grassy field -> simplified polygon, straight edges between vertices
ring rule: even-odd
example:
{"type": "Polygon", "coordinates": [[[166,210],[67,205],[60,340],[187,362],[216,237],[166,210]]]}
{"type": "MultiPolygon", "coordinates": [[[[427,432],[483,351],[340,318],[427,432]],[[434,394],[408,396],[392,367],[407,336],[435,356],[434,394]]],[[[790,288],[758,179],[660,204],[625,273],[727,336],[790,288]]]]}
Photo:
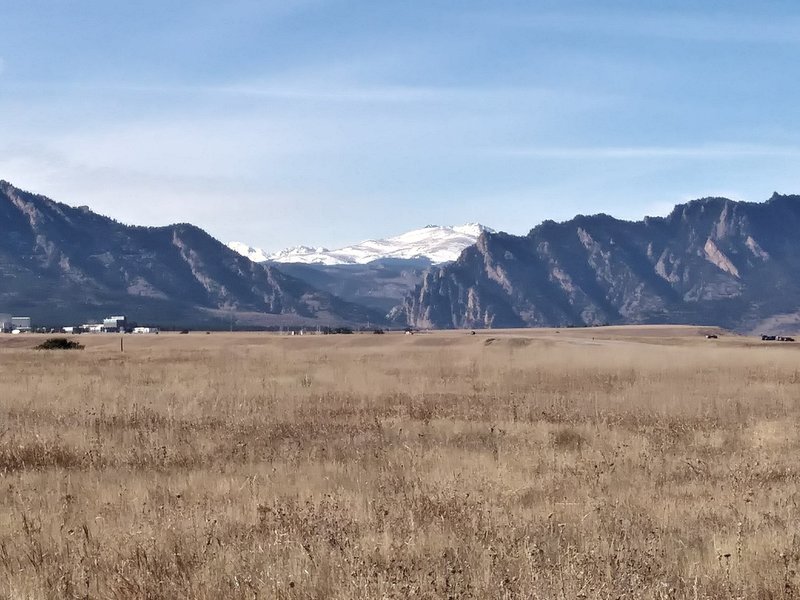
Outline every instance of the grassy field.
{"type": "Polygon", "coordinates": [[[796,598],[800,593],[798,522],[800,515],[800,345],[761,342],[727,335],[709,341],[695,328],[664,327],[493,332],[291,337],[263,334],[125,336],[125,353],[119,352],[119,336],[81,336],[84,351],[34,351],[42,336],[0,336],[0,598],[307,598],[330,599],[379,598],[796,598]]]}

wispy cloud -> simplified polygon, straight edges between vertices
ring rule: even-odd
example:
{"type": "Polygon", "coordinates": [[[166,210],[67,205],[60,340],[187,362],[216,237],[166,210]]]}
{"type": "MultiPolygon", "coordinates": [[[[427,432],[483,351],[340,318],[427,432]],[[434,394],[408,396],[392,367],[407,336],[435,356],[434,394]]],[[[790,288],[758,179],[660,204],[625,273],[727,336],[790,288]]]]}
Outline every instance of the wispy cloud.
{"type": "Polygon", "coordinates": [[[1,51],[7,63],[0,85],[0,177],[71,203],[86,204],[126,221],[153,224],[190,219],[220,235],[274,249],[304,241],[332,246],[433,221],[483,220],[500,228],[528,228],[540,220],[600,210],[625,216],[667,210],[659,202],[726,188],[750,200],[764,197],[764,189],[800,190],[800,117],[791,104],[799,85],[791,76],[800,35],[800,10],[785,2],[764,6],[733,0],[724,9],[685,0],[660,5],[617,1],[535,2],[396,3],[296,0],[233,1],[220,20],[219,4],[204,0],[191,6],[145,0],[146,8],[97,2],[95,20],[62,3],[45,13],[22,1],[4,14],[8,40],[1,51]],[[45,39],[23,34],[33,26],[49,31],[45,39]]]}
{"type": "Polygon", "coordinates": [[[575,147],[509,147],[489,149],[488,153],[512,157],[571,160],[643,159],[730,159],[752,157],[800,157],[800,147],[792,146],[748,144],[712,144],[708,145],[682,146],[617,146],[575,147]]]}
{"type": "Polygon", "coordinates": [[[591,35],[637,38],[652,38],[717,43],[778,44],[800,44],[800,18],[794,15],[771,16],[762,12],[746,14],[735,14],[731,12],[716,14],[705,12],[693,14],[687,11],[680,13],[661,10],[646,10],[619,12],[585,10],[581,12],[554,12],[523,16],[506,14],[496,11],[478,16],[482,22],[506,28],[520,28],[567,34],[581,33],[591,35]]]}
{"type": "Polygon", "coordinates": [[[201,98],[222,100],[247,99],[310,103],[398,105],[463,104],[477,104],[503,102],[514,102],[531,109],[530,103],[557,103],[560,107],[585,105],[596,109],[620,101],[622,96],[599,91],[588,95],[585,91],[543,86],[460,86],[410,85],[388,84],[371,85],[353,81],[305,82],[278,81],[269,83],[247,82],[202,85],[136,84],[109,82],[82,82],[51,84],[35,82],[15,83],[13,89],[29,92],[56,91],[62,94],[123,94],[174,97],[191,97],[195,102],[201,98]]]}

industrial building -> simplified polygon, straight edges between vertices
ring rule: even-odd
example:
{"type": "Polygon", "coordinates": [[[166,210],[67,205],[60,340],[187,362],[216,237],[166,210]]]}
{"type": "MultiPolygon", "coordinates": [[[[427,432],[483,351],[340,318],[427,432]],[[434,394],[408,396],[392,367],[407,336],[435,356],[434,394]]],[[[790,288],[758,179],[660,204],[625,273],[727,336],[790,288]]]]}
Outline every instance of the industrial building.
{"type": "Polygon", "coordinates": [[[15,333],[28,332],[32,331],[31,317],[27,316],[13,316],[3,312],[0,316],[0,333],[15,333]]]}
{"type": "Polygon", "coordinates": [[[138,326],[133,328],[133,334],[159,334],[159,328],[153,327],[138,326]]]}
{"type": "Polygon", "coordinates": [[[106,317],[103,321],[103,331],[108,332],[117,332],[124,333],[127,327],[127,320],[125,316],[114,316],[106,317]]]}
{"type": "MultiPolygon", "coordinates": [[[[90,333],[122,333],[159,334],[159,328],[152,326],[139,326],[134,322],[130,322],[125,315],[112,315],[101,320],[97,320],[77,325],[67,325],[50,331],[58,331],[71,334],[90,333]]],[[[20,333],[33,331],[31,316],[14,316],[9,313],[0,313],[0,333],[20,333]]]]}
{"type": "Polygon", "coordinates": [[[27,316],[11,316],[11,327],[12,331],[28,332],[32,330],[31,323],[31,317],[27,316]]]}

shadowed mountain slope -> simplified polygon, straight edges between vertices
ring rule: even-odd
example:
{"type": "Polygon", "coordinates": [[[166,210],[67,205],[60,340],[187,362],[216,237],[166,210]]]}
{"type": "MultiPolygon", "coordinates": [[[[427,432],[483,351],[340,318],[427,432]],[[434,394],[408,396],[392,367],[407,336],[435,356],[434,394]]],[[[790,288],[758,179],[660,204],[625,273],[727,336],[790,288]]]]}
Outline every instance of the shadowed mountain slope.
{"type": "Polygon", "coordinates": [[[707,198],[676,206],[669,216],[628,223],[606,215],[580,216],[563,223],[546,221],[523,236],[487,232],[481,235],[476,245],[465,250],[456,262],[432,270],[393,313],[393,319],[419,327],[496,327],[590,325],[608,323],[707,323],[747,331],[777,323],[800,322],[800,196],[775,195],[765,203],[736,202],[723,198],[707,198]]]}
{"type": "Polygon", "coordinates": [[[268,265],[258,265],[236,253],[200,229],[187,223],[160,227],[126,226],[83,207],[75,208],[18,189],[6,182],[0,182],[0,312],[30,314],[37,323],[70,323],[119,312],[141,322],[207,326],[229,322],[232,316],[238,325],[315,324],[354,324],[380,321],[383,314],[340,299],[268,265]]]}

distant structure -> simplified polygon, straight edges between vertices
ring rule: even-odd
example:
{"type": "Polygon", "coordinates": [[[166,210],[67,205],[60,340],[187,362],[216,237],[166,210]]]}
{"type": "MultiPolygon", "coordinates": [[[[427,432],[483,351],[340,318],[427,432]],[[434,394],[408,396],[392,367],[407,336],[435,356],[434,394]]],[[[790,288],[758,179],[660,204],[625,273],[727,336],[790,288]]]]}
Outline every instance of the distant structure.
{"type": "Polygon", "coordinates": [[[127,327],[127,320],[125,316],[119,315],[107,317],[103,320],[103,331],[115,333],[117,332],[124,333],[127,327]]]}
{"type": "Polygon", "coordinates": [[[32,330],[31,321],[31,317],[27,316],[11,316],[11,327],[12,331],[28,332],[32,330]]]}
{"type": "Polygon", "coordinates": [[[133,334],[159,334],[159,328],[153,327],[138,326],[133,328],[133,334]]]}
{"type": "Polygon", "coordinates": [[[795,340],[794,338],[789,336],[773,335],[769,335],[761,334],[761,341],[769,341],[790,342],[794,342],[795,340]]]}
{"type": "MultiPolygon", "coordinates": [[[[57,331],[70,334],[91,333],[122,333],[159,334],[159,328],[152,326],[137,326],[135,322],[131,324],[125,315],[113,315],[100,320],[91,321],[78,325],[67,325],[49,330],[53,333],[57,331]]],[[[0,333],[20,333],[33,331],[31,316],[15,316],[5,313],[0,313],[0,333]]]]}
{"type": "Polygon", "coordinates": [[[159,327],[149,326],[139,326],[134,322],[130,323],[125,315],[113,315],[103,319],[102,322],[91,322],[85,323],[79,326],[67,327],[63,327],[62,331],[66,333],[123,333],[146,334],[159,334],[159,327]]]}

